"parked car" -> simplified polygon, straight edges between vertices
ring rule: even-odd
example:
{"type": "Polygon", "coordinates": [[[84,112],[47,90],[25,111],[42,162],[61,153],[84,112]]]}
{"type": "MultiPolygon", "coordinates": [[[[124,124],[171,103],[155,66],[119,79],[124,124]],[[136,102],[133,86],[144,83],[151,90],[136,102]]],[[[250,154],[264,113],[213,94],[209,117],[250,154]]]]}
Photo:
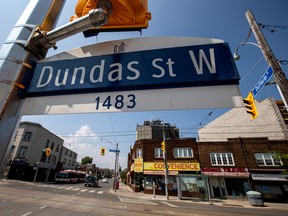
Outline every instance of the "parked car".
{"type": "Polygon", "coordinates": [[[94,176],[86,176],[84,182],[84,186],[87,186],[98,187],[98,181],[96,177],[94,176]]]}
{"type": "Polygon", "coordinates": [[[102,181],[102,183],[108,183],[108,178],[103,178],[102,181]]]}

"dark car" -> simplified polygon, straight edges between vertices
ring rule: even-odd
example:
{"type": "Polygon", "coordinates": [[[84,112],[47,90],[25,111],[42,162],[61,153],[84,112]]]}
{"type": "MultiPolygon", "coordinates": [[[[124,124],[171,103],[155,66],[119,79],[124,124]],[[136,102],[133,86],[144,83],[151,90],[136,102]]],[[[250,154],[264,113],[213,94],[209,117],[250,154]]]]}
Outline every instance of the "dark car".
{"type": "Polygon", "coordinates": [[[98,181],[96,177],[94,176],[86,176],[84,182],[84,186],[87,186],[98,187],[98,181]]]}

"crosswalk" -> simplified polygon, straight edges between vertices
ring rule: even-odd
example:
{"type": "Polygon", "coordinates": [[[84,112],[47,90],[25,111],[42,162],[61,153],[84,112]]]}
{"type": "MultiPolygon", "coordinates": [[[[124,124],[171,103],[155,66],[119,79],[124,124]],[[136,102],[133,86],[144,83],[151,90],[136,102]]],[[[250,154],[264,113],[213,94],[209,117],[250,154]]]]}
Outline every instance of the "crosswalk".
{"type": "Polygon", "coordinates": [[[71,191],[84,193],[86,192],[90,194],[96,193],[99,194],[103,194],[104,191],[93,189],[88,188],[84,188],[84,189],[80,187],[69,186],[65,186],[61,185],[62,186],[56,185],[47,185],[37,184],[34,186],[38,187],[42,187],[54,189],[56,192],[56,190],[60,190],[71,191]]]}

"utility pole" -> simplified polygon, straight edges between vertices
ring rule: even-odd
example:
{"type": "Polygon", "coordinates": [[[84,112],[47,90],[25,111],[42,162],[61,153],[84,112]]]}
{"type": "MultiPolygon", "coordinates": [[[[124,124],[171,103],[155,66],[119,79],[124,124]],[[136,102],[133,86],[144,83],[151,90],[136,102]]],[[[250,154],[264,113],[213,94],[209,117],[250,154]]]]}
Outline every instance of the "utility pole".
{"type": "Polygon", "coordinates": [[[163,127],[163,135],[164,149],[163,154],[165,174],[165,190],[166,200],[169,200],[168,182],[168,172],[167,157],[166,152],[167,148],[166,145],[166,140],[164,128],[164,124],[163,127]]]}
{"type": "Polygon", "coordinates": [[[116,192],[117,179],[118,175],[118,162],[119,158],[118,160],[119,156],[118,143],[117,141],[116,146],[115,160],[115,164],[114,177],[114,192],[116,192]]]}
{"type": "Polygon", "coordinates": [[[283,101],[287,111],[288,109],[288,104],[287,106],[288,96],[288,82],[286,76],[274,55],[270,47],[261,31],[255,18],[252,13],[252,11],[248,10],[245,14],[252,31],[253,31],[254,35],[259,46],[262,52],[264,57],[266,60],[269,66],[271,66],[274,72],[274,78],[278,88],[280,89],[280,94],[283,100],[283,101]]]}

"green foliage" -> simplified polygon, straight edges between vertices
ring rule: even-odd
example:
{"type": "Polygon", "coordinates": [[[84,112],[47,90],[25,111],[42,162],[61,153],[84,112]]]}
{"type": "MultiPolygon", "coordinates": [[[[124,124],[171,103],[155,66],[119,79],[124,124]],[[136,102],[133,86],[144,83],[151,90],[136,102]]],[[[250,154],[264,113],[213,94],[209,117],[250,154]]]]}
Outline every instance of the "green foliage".
{"type": "Polygon", "coordinates": [[[128,171],[127,167],[126,169],[122,170],[120,174],[121,181],[125,183],[126,185],[126,178],[128,171]]]}
{"type": "Polygon", "coordinates": [[[93,158],[88,156],[87,156],[83,158],[82,157],[81,164],[81,165],[92,164],[93,160],[93,158]]]}

